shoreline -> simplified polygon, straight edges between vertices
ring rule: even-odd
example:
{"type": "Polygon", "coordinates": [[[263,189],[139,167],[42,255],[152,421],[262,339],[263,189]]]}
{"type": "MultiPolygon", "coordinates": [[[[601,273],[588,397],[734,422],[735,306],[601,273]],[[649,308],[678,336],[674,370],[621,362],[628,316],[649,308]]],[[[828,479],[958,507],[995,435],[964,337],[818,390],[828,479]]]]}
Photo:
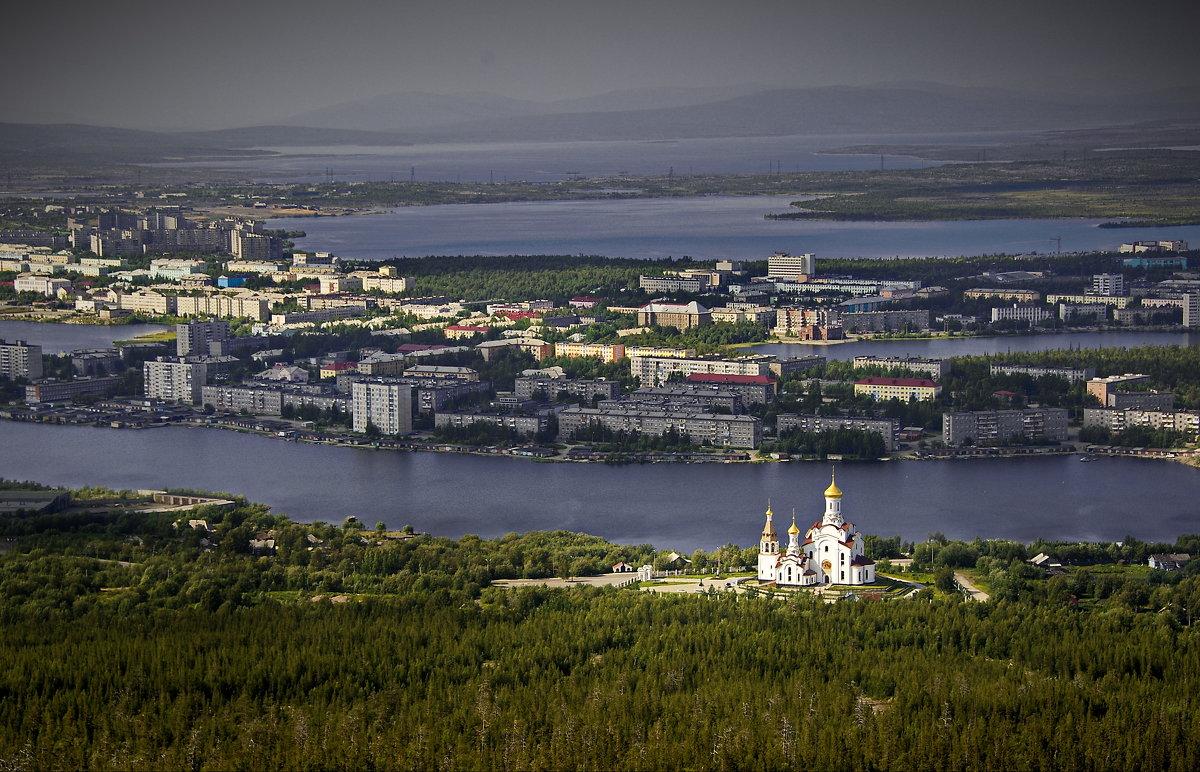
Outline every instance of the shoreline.
{"type": "Polygon", "coordinates": [[[755,449],[729,449],[723,457],[719,453],[654,451],[627,453],[607,453],[597,458],[572,458],[556,452],[553,457],[541,456],[529,451],[537,445],[491,446],[466,446],[449,443],[424,443],[418,440],[394,440],[350,442],[332,438],[281,436],[279,431],[186,421],[139,425],[127,425],[14,418],[10,415],[0,415],[0,419],[14,422],[134,430],[172,428],[222,430],[282,441],[312,445],[380,451],[437,453],[452,455],[500,457],[528,460],[537,463],[626,465],[639,464],[773,464],[808,463],[869,464],[926,461],[962,461],[1040,457],[1049,458],[1084,454],[1097,457],[1129,457],[1176,462],[1200,469],[1200,449],[1154,449],[1111,446],[1112,451],[1088,445],[1083,451],[1072,445],[1061,448],[1054,446],[1015,446],[993,449],[999,452],[968,452],[988,449],[947,449],[943,451],[909,451],[875,459],[811,458],[780,458],[760,457],[755,449]]]}

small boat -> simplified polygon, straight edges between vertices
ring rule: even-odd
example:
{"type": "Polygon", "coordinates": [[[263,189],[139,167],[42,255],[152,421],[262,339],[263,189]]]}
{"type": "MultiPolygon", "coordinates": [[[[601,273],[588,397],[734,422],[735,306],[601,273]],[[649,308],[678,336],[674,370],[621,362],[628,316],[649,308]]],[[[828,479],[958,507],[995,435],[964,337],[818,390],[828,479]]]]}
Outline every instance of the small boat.
{"type": "Polygon", "coordinates": [[[1098,460],[1096,456],[1088,455],[1084,455],[1079,458],[1079,462],[1090,462],[1098,460]]]}

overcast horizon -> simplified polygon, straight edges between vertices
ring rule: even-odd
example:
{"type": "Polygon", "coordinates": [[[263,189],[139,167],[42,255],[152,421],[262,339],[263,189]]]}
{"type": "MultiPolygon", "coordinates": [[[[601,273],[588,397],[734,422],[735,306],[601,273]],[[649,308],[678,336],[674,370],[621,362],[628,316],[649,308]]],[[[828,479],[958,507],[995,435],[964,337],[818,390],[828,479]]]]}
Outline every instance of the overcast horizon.
{"type": "Polygon", "coordinates": [[[750,84],[786,88],[873,84],[919,80],[962,86],[996,87],[1079,99],[1196,85],[1200,54],[1196,47],[1159,44],[1192,19],[1182,5],[1160,3],[1131,14],[1126,3],[1017,1],[991,6],[936,0],[908,3],[751,0],[745,3],[613,0],[605,4],[543,0],[508,2],[473,0],[434,6],[352,1],[343,3],[217,0],[196,6],[120,0],[112,3],[28,4],[5,12],[13,35],[5,43],[12,70],[0,122],[77,123],[148,129],[211,129],[275,123],[301,113],[362,98],[411,91],[442,93],[487,92],[516,99],[550,101],[642,87],[727,88],[750,84]]]}

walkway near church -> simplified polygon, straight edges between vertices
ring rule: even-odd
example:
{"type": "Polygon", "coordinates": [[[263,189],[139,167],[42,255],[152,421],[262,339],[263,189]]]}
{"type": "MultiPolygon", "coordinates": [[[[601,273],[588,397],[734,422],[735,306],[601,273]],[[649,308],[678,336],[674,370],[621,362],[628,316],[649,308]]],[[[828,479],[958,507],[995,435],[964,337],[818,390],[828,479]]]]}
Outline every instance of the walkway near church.
{"type": "Polygon", "coordinates": [[[557,588],[580,586],[622,586],[633,583],[636,579],[636,573],[609,573],[596,576],[574,577],[568,579],[556,578],[532,579],[498,579],[491,582],[492,587],[509,588],[533,586],[543,586],[557,588]]]}
{"type": "Polygon", "coordinates": [[[955,571],[954,576],[956,581],[964,591],[967,596],[973,600],[983,602],[990,600],[990,595],[984,592],[970,582],[969,578],[966,575],[955,571]]]}

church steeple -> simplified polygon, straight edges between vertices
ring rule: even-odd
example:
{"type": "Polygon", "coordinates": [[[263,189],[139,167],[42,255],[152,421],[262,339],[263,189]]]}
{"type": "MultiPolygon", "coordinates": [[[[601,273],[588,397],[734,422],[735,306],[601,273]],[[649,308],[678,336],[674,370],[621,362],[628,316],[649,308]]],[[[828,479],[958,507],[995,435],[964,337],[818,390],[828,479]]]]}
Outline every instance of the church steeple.
{"type": "Polygon", "coordinates": [[[792,523],[788,530],[789,540],[787,554],[792,555],[798,555],[800,552],[799,535],[801,532],[796,523],[796,517],[795,510],[793,507],[792,516],[792,523]]]}
{"type": "Polygon", "coordinates": [[[841,526],[844,521],[841,512],[841,506],[842,492],[836,483],[835,473],[831,470],[831,483],[824,493],[826,504],[825,512],[823,518],[824,523],[841,526]]]}
{"type": "Polygon", "coordinates": [[[773,523],[773,512],[769,500],[766,512],[766,521],[761,535],[760,552],[773,554],[778,552],[778,536],[773,523]]]}

